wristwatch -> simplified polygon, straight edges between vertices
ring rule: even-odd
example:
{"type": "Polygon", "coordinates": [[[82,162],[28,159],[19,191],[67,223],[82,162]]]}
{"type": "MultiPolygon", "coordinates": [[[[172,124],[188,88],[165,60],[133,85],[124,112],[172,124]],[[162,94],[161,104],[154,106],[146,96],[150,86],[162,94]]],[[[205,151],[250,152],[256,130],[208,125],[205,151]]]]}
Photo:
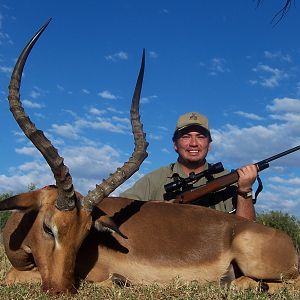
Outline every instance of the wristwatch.
{"type": "Polygon", "coordinates": [[[239,191],[238,189],[237,194],[239,195],[246,199],[248,198],[252,198],[252,188],[251,190],[247,192],[239,191]]]}

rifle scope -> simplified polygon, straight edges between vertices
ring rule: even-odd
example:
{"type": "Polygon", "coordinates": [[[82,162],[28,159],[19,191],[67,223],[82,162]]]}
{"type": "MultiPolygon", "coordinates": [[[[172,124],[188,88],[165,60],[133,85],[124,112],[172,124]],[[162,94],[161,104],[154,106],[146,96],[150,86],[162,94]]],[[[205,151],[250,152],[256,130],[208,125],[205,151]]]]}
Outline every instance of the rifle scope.
{"type": "Polygon", "coordinates": [[[174,181],[165,185],[164,186],[166,193],[171,193],[179,190],[185,187],[190,183],[200,179],[200,178],[215,174],[224,171],[224,168],[221,162],[218,162],[218,163],[211,165],[208,169],[196,174],[192,171],[187,178],[183,178],[181,177],[176,173],[172,176],[174,181]]]}

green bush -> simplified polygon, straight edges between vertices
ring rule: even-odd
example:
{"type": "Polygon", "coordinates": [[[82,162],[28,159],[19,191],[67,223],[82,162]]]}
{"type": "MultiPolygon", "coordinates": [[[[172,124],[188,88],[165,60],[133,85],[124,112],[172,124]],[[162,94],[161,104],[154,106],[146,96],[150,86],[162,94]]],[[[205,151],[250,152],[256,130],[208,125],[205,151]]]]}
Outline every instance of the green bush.
{"type": "MultiPolygon", "coordinates": [[[[1,232],[5,225],[7,220],[11,214],[11,212],[9,211],[0,211],[0,230],[1,232]]],[[[0,201],[1,201],[14,195],[11,193],[3,193],[5,194],[0,194],[0,201]]],[[[35,184],[32,183],[28,185],[28,189],[29,193],[31,191],[37,190],[35,189],[37,188],[35,184]]]]}
{"type": "Polygon", "coordinates": [[[300,222],[296,217],[280,211],[270,211],[272,212],[258,214],[257,219],[258,222],[263,224],[274,228],[279,229],[287,233],[291,238],[298,252],[300,252],[300,222]]]}
{"type": "MultiPolygon", "coordinates": [[[[1,212],[0,213],[0,230],[1,232],[4,227],[4,224],[5,226],[7,220],[11,214],[11,212],[9,211],[3,211],[1,212]]],[[[0,201],[1,201],[12,196],[12,194],[6,193],[0,195],[0,201]]]]}

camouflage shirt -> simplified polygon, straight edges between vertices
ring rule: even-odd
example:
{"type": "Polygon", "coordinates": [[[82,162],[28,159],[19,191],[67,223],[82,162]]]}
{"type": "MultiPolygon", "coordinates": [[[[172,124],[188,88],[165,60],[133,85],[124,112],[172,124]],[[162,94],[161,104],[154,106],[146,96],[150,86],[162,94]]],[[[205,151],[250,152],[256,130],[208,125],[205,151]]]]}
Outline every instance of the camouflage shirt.
{"type": "MultiPolygon", "coordinates": [[[[154,200],[164,200],[166,195],[165,195],[164,185],[173,182],[172,175],[176,173],[183,178],[187,177],[178,162],[177,162],[158,169],[146,175],[140,179],[130,188],[120,194],[120,197],[125,197],[127,198],[145,201],[154,200]]],[[[236,207],[237,189],[235,184],[217,192],[211,193],[192,202],[192,204],[205,206],[226,212],[232,212],[236,207]]],[[[193,184],[194,188],[207,184],[208,178],[203,177],[193,184]]],[[[215,178],[228,174],[227,170],[211,176],[215,178]]],[[[208,163],[205,164],[205,170],[209,167],[208,163]]]]}

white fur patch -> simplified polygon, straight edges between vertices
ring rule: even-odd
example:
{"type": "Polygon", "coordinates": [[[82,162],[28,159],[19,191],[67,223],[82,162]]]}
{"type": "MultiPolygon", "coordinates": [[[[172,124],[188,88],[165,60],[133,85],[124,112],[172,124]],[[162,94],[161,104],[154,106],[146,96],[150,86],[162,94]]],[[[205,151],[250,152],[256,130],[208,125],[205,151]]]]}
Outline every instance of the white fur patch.
{"type": "Polygon", "coordinates": [[[55,245],[57,249],[61,249],[61,246],[59,242],[58,235],[58,230],[55,224],[52,228],[51,227],[54,237],[55,241],[55,245]]]}
{"type": "Polygon", "coordinates": [[[22,249],[27,253],[29,254],[33,252],[32,251],[30,247],[26,245],[22,245],[22,249]]]}

